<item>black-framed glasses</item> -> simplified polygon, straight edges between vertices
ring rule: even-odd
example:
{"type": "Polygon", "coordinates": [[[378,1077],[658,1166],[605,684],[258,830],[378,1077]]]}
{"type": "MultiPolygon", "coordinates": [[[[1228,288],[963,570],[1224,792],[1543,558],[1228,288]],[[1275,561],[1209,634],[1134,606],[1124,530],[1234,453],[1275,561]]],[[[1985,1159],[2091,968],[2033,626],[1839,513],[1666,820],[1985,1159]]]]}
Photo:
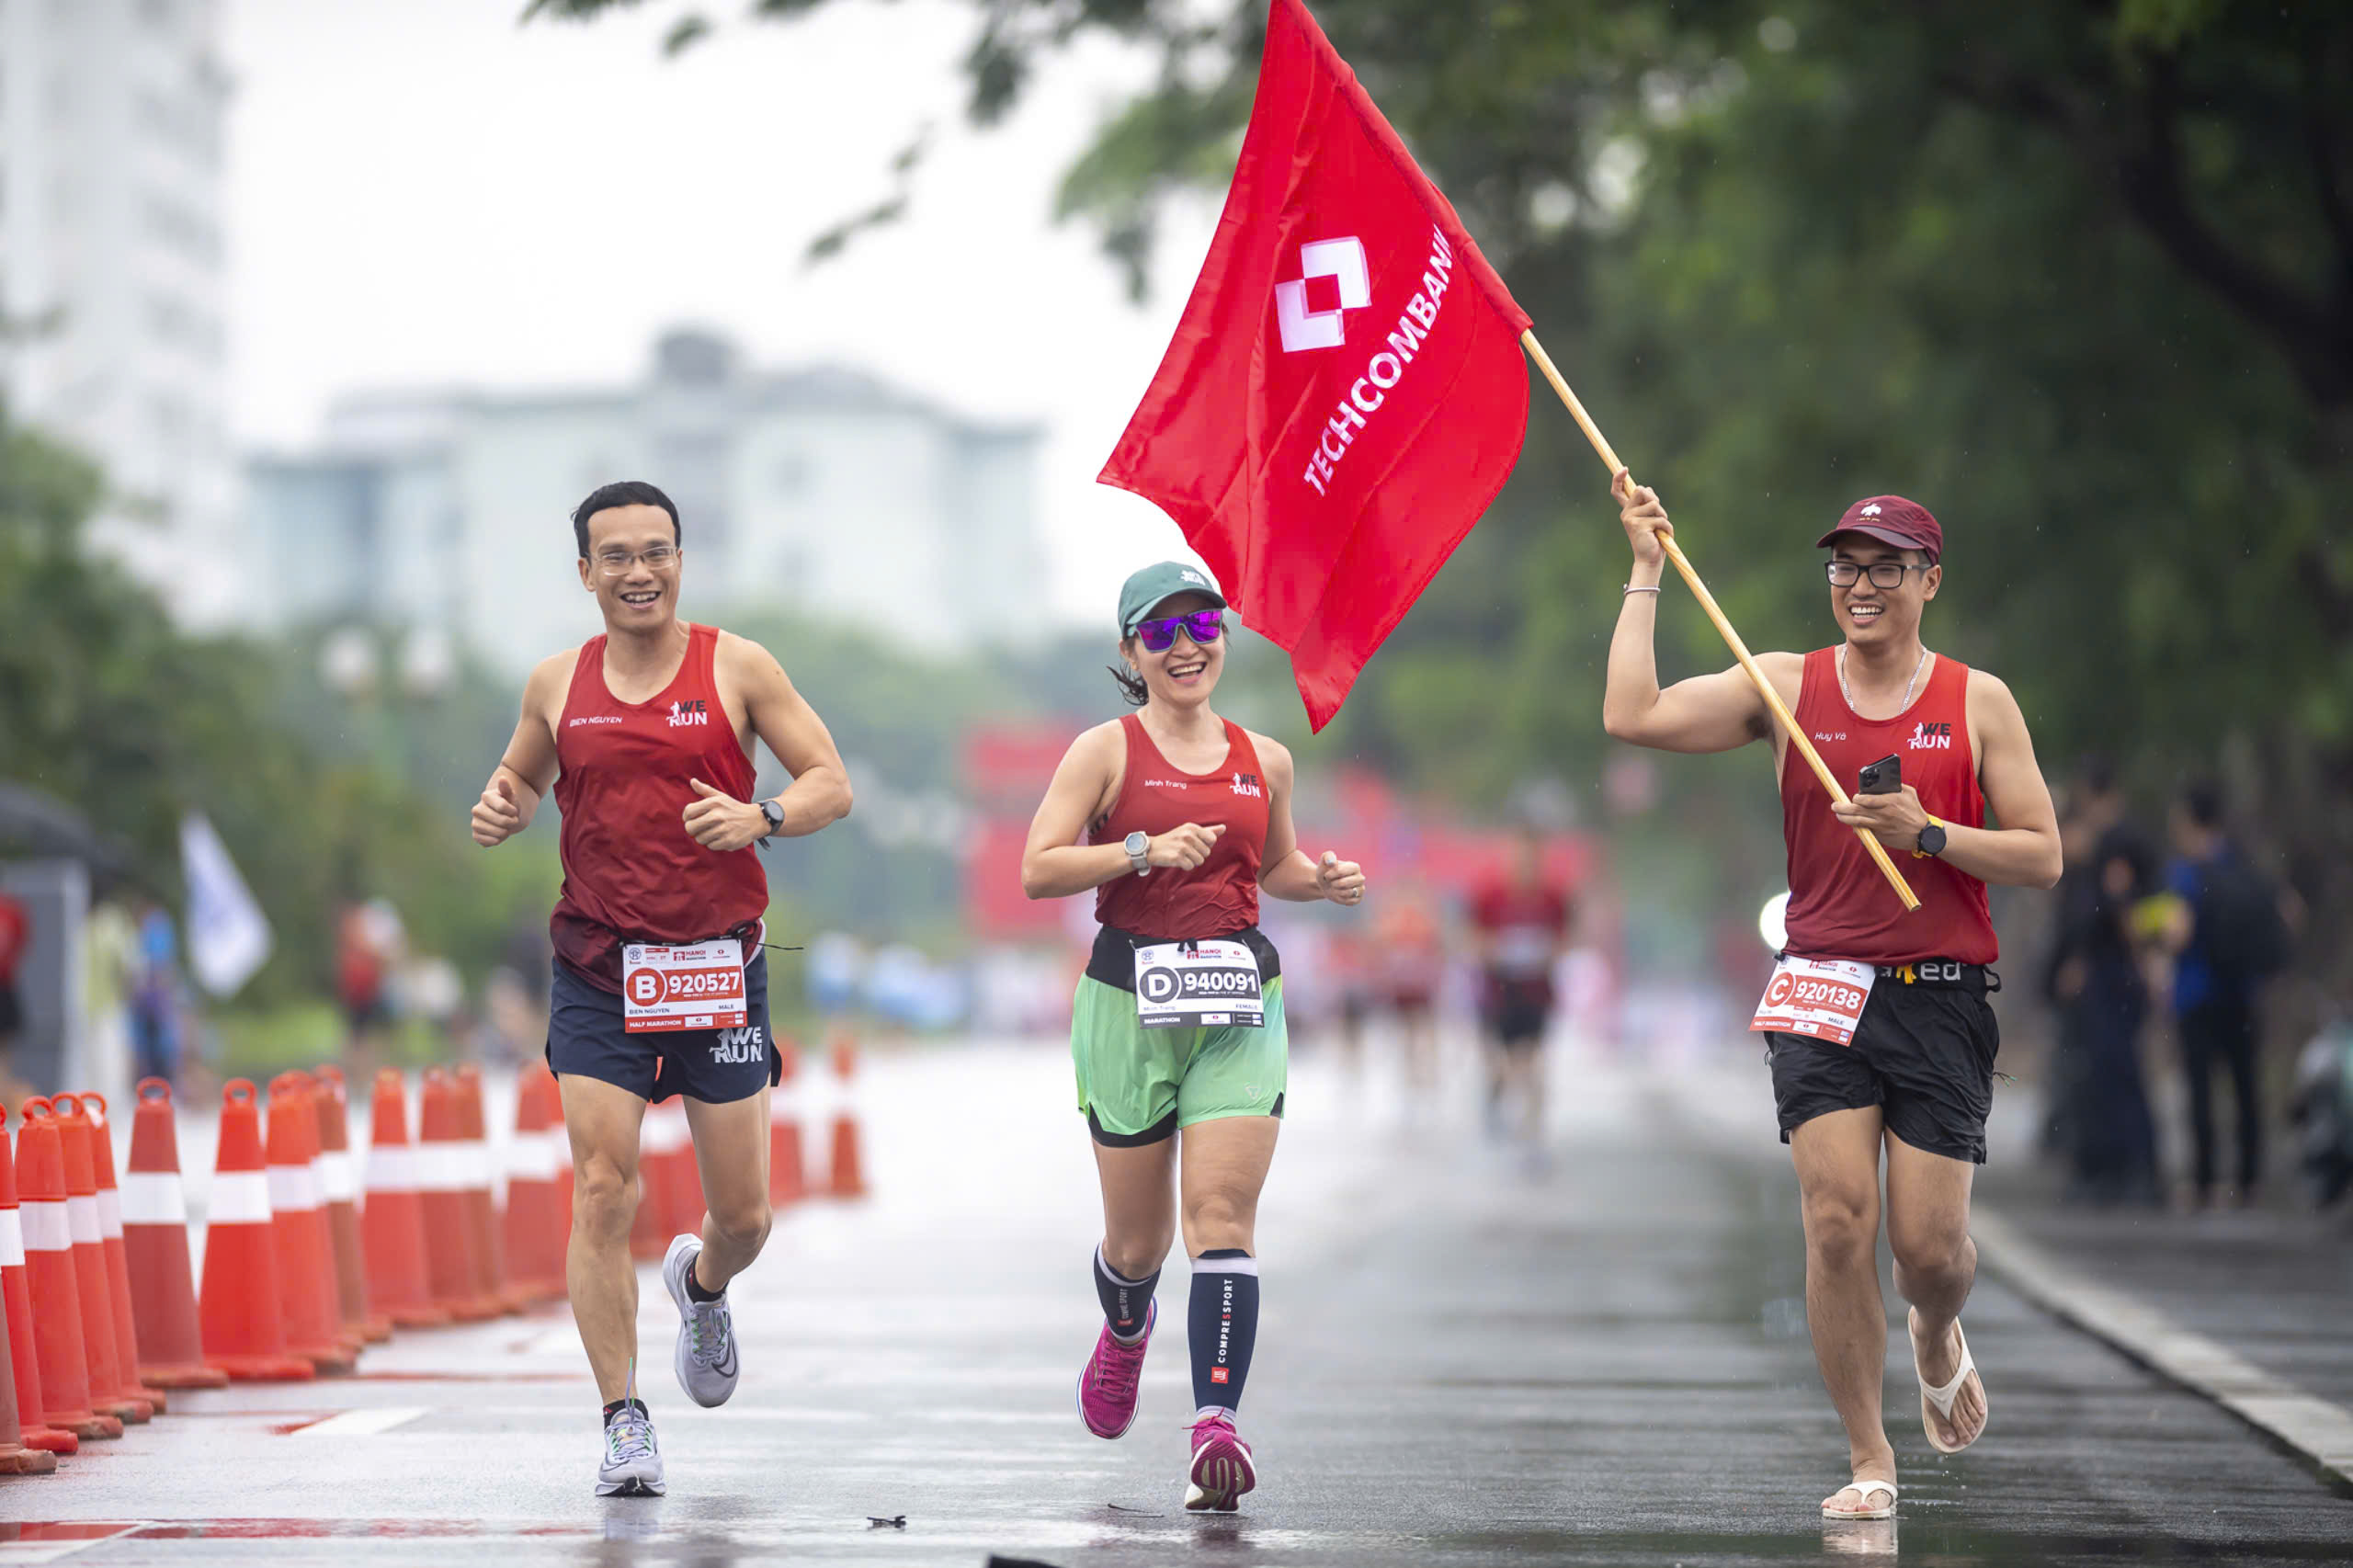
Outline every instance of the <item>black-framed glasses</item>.
{"type": "Polygon", "coordinates": [[[1858,562],[1833,560],[1825,563],[1825,574],[1830,585],[1842,587],[1852,587],[1867,572],[1871,585],[1883,590],[1894,590],[1902,587],[1907,572],[1926,573],[1932,567],[1909,565],[1894,562],[1873,562],[1867,567],[1858,562]]]}
{"type": "Polygon", "coordinates": [[[606,576],[618,577],[629,572],[636,562],[641,561],[650,569],[660,573],[677,562],[680,551],[675,545],[658,544],[636,552],[615,549],[600,551],[595,559],[599,570],[606,576]]]}
{"type": "Polygon", "coordinates": [[[1181,628],[1195,644],[1202,646],[1216,642],[1222,634],[1222,610],[1216,608],[1207,608],[1172,617],[1139,621],[1134,631],[1147,650],[1155,653],[1165,652],[1173,646],[1177,631],[1181,628]]]}

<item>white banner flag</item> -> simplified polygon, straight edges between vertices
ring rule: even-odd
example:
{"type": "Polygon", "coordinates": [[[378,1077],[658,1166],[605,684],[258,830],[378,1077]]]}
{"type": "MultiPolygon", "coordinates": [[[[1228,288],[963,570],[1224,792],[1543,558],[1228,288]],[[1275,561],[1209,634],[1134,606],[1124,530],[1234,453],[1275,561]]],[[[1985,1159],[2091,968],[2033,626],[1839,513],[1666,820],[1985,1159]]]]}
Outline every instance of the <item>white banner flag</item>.
{"type": "Polygon", "coordinates": [[[187,948],[191,970],[198,982],[216,996],[227,996],[238,989],[268,957],[272,944],[272,930],[212,826],[201,813],[190,812],[183,819],[180,843],[188,902],[186,921],[187,948]]]}

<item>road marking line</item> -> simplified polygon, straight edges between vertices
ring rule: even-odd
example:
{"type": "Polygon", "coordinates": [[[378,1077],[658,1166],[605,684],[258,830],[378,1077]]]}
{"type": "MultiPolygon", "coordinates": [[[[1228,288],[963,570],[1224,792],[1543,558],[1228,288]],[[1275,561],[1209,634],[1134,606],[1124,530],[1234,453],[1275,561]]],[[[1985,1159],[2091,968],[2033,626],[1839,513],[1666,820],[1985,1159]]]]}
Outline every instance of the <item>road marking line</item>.
{"type": "Polygon", "coordinates": [[[376,1435],[394,1429],[429,1413],[428,1407],[370,1407],[347,1411],[294,1429],[289,1436],[301,1437],[346,1437],[376,1435]]]}
{"type": "Polygon", "coordinates": [[[55,1537],[0,1541],[0,1564],[10,1565],[51,1563],[97,1545],[126,1537],[146,1527],[144,1523],[131,1523],[112,1527],[102,1525],[84,1525],[68,1527],[28,1525],[21,1528],[35,1530],[72,1529],[76,1533],[55,1537]]]}
{"type": "Polygon", "coordinates": [[[2300,1453],[2338,1481],[2353,1484],[2353,1412],[2314,1396],[2255,1365],[2206,1336],[2180,1328],[2160,1312],[2126,1294],[2095,1283],[2059,1262],[1994,1211],[1981,1205],[1972,1215],[1972,1227],[1988,1267],[2019,1294],[2161,1374],[2212,1400],[2300,1453]]]}

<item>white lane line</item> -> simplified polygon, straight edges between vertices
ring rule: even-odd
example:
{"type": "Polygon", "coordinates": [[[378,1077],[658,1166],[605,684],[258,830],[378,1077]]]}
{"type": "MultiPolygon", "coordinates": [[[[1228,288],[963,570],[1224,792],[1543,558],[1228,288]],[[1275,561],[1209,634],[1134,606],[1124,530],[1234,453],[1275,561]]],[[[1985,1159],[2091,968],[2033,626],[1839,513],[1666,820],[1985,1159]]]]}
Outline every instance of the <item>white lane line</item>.
{"type": "Polygon", "coordinates": [[[74,1527],[97,1532],[68,1538],[0,1541],[0,1564],[10,1565],[50,1563],[99,1544],[126,1537],[146,1527],[144,1522],[123,1524],[110,1528],[101,1526],[74,1527]]]}
{"type": "Polygon", "coordinates": [[[372,1407],[346,1411],[294,1429],[290,1437],[347,1437],[377,1435],[394,1429],[429,1413],[428,1407],[372,1407]]]}
{"type": "Polygon", "coordinates": [[[2200,1335],[2180,1328],[2155,1309],[2122,1292],[2097,1284],[2057,1260],[2022,1234],[1998,1213],[1980,1205],[1972,1214],[1972,1228],[1990,1269],[2018,1293],[2163,1375],[2217,1403],[2299,1452],[2340,1481],[2353,1482],[2353,1412],[2306,1392],[2200,1335]]]}

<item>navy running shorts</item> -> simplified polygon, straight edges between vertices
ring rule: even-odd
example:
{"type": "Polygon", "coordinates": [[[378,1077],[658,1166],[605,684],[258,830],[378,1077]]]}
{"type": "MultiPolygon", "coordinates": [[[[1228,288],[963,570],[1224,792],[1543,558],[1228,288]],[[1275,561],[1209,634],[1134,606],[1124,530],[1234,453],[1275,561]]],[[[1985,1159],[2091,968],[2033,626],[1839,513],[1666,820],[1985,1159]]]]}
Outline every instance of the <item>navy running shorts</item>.
{"type": "Polygon", "coordinates": [[[715,1105],[745,1099],[779,1082],[780,1065],[769,1027],[765,952],[756,955],[745,968],[746,1025],[739,1028],[627,1033],[622,997],[591,985],[560,958],[553,960],[546,1061],[555,1074],[574,1074],[609,1083],[653,1103],[680,1096],[715,1105]]]}

